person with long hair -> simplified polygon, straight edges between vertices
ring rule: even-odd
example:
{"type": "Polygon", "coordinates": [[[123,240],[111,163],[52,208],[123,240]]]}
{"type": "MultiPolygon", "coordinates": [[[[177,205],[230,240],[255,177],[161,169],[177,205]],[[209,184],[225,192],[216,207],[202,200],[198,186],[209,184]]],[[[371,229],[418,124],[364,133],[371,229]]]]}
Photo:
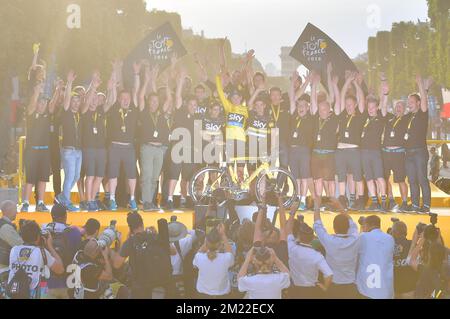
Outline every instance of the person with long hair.
{"type": "Polygon", "coordinates": [[[198,278],[196,287],[199,299],[216,299],[225,298],[230,292],[231,286],[228,269],[234,265],[234,256],[232,252],[232,248],[227,238],[224,225],[220,224],[217,228],[212,229],[206,237],[204,245],[200,248],[193,261],[193,265],[198,269],[198,278]]]}

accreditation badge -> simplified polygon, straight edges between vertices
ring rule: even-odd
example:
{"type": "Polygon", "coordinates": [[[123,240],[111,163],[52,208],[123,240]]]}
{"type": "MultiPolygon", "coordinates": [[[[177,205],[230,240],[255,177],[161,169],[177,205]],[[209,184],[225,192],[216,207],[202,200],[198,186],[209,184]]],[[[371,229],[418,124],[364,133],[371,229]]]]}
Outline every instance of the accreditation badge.
{"type": "Polygon", "coordinates": [[[123,133],[126,133],[126,126],[122,126],[121,129],[123,133]]]}
{"type": "Polygon", "coordinates": [[[321,139],[321,135],[319,134],[317,137],[317,141],[319,141],[320,143],[321,139]]]}
{"type": "Polygon", "coordinates": [[[408,140],[409,139],[409,135],[407,132],[404,137],[405,140],[408,140]]]}
{"type": "Polygon", "coordinates": [[[345,135],[344,133],[345,138],[349,138],[349,132],[347,131],[345,131],[345,135]]]}
{"type": "Polygon", "coordinates": [[[366,137],[365,136],[365,132],[362,132],[361,137],[362,138],[366,137]]]}
{"type": "Polygon", "coordinates": [[[153,137],[156,138],[159,136],[159,132],[158,131],[154,131],[153,137]]]}
{"type": "Polygon", "coordinates": [[[298,138],[298,133],[296,132],[293,133],[293,138],[296,139],[298,138]]]}
{"type": "Polygon", "coordinates": [[[93,127],[93,134],[95,135],[99,134],[98,133],[97,127],[93,127]]]}
{"type": "Polygon", "coordinates": [[[55,129],[54,131],[54,125],[50,125],[50,132],[53,133],[54,133],[55,129]]]}
{"type": "Polygon", "coordinates": [[[395,132],[393,131],[390,132],[390,137],[393,138],[395,137],[395,132]]]}

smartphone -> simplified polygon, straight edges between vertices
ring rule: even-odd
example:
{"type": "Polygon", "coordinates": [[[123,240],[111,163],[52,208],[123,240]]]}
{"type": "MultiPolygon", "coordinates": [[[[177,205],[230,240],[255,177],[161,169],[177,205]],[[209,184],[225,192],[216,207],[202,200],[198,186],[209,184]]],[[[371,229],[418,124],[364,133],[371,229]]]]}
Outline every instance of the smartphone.
{"type": "Polygon", "coordinates": [[[205,232],[207,236],[211,231],[212,230],[222,223],[224,223],[224,219],[222,218],[212,217],[208,216],[207,218],[206,216],[206,230],[205,232]]]}

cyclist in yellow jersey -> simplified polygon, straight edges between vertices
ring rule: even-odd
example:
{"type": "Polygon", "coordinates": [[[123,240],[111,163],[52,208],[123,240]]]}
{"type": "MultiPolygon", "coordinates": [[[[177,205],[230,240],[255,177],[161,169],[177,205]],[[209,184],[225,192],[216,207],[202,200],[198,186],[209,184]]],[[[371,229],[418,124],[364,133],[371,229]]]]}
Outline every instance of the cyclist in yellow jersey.
{"type": "MultiPolygon", "coordinates": [[[[249,114],[248,113],[248,109],[246,105],[242,104],[243,100],[242,93],[237,89],[233,89],[228,99],[225,95],[222,84],[221,78],[218,74],[216,78],[216,84],[218,93],[226,114],[226,124],[227,162],[230,162],[230,159],[234,157],[245,157],[246,135],[246,127],[249,114]]],[[[243,181],[245,161],[240,159],[237,163],[238,168],[237,173],[239,180],[243,181]]]]}

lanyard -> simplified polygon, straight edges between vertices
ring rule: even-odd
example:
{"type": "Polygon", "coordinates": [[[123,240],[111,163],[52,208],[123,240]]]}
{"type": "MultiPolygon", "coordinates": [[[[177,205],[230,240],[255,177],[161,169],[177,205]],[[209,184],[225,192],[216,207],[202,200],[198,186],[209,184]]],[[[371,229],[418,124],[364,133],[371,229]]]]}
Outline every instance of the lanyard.
{"type": "Polygon", "coordinates": [[[127,116],[127,112],[125,115],[123,109],[121,108],[120,107],[119,112],[121,116],[122,123],[122,127],[126,127],[125,118],[127,116]]]}
{"type": "Polygon", "coordinates": [[[153,116],[154,113],[150,113],[150,117],[154,125],[155,129],[157,128],[157,123],[159,115],[159,112],[155,112],[156,116],[153,116]]]}
{"type": "Polygon", "coordinates": [[[73,114],[74,116],[74,120],[76,129],[78,129],[80,120],[80,115],[78,112],[73,114]]]}
{"type": "Polygon", "coordinates": [[[354,115],[351,115],[350,118],[347,123],[346,127],[346,131],[348,131],[349,127],[351,124],[352,120],[354,117],[354,115]]]}
{"type": "Polygon", "coordinates": [[[328,120],[328,118],[322,121],[324,122],[321,124],[320,123],[321,123],[321,119],[319,118],[319,132],[318,132],[320,136],[320,134],[323,128],[328,120]]]}
{"type": "Polygon", "coordinates": [[[296,129],[297,131],[300,126],[302,121],[302,119],[303,118],[299,117],[298,116],[297,121],[296,129]]]}
{"type": "Polygon", "coordinates": [[[414,114],[409,122],[407,129],[407,132],[408,134],[412,125],[412,123],[414,120],[417,114],[418,113],[414,113],[414,114]]]}
{"type": "Polygon", "coordinates": [[[398,124],[402,118],[402,116],[400,116],[394,123],[392,129],[393,131],[395,128],[398,124]]]}
{"type": "Polygon", "coordinates": [[[92,117],[92,118],[94,122],[94,127],[97,127],[97,122],[98,114],[99,113],[95,112],[92,117]]]}
{"type": "Polygon", "coordinates": [[[278,110],[276,113],[274,107],[275,106],[271,105],[272,113],[274,117],[276,125],[277,123],[278,125],[278,122],[281,106],[278,106],[278,110]]]}

